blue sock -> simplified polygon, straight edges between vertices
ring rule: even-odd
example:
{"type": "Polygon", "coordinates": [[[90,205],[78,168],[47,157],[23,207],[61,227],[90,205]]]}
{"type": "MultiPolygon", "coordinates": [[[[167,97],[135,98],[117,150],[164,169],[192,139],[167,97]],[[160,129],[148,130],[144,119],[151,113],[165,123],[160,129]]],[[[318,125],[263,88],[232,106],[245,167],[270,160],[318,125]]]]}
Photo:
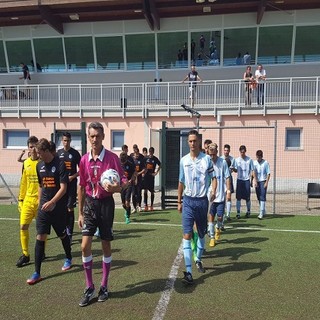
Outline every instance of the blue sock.
{"type": "Polygon", "coordinates": [[[237,200],[236,202],[237,214],[240,214],[241,206],[241,200],[237,200]]]}
{"type": "Polygon", "coordinates": [[[247,209],[247,213],[250,213],[251,209],[251,202],[249,199],[246,203],[247,209]]]}
{"type": "Polygon", "coordinates": [[[192,273],[192,253],[191,244],[191,240],[189,240],[183,239],[183,250],[185,263],[186,271],[192,273]]]}
{"type": "Polygon", "coordinates": [[[205,243],[205,239],[204,237],[202,238],[199,237],[197,243],[197,260],[200,260],[201,262],[201,258],[203,253],[205,243]]]}
{"type": "Polygon", "coordinates": [[[209,232],[210,237],[214,237],[214,226],[213,222],[209,222],[208,224],[209,232]]]}

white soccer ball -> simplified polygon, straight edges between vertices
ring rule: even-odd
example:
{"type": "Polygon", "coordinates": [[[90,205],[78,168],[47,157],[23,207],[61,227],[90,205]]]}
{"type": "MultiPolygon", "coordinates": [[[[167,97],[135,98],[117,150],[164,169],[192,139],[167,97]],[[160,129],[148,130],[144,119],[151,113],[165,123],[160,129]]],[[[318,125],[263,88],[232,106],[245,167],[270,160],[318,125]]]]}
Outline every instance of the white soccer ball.
{"type": "Polygon", "coordinates": [[[103,172],[101,176],[100,181],[103,187],[106,184],[111,184],[118,183],[119,185],[120,181],[120,177],[119,174],[116,170],[112,169],[107,169],[107,170],[103,172]]]}

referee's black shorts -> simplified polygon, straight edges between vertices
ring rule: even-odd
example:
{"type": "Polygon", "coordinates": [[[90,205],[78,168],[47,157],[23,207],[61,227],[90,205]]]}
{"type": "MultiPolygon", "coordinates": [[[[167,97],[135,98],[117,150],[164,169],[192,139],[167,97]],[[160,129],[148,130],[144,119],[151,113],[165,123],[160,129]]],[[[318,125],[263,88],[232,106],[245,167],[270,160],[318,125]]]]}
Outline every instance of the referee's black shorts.
{"type": "Polygon", "coordinates": [[[82,230],[82,236],[93,236],[98,226],[100,233],[100,238],[103,240],[112,241],[114,237],[113,236],[113,226],[115,207],[115,203],[113,197],[111,196],[101,199],[96,199],[86,196],[85,200],[84,209],[84,224],[82,230]]]}

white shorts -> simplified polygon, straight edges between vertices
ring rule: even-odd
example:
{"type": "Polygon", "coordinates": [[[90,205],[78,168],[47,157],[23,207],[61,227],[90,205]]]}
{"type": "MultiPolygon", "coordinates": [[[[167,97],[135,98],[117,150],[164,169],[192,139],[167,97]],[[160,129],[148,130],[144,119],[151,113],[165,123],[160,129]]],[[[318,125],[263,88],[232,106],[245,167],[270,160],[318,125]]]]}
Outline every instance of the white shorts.
{"type": "Polygon", "coordinates": [[[196,96],[196,87],[189,87],[190,97],[190,99],[194,99],[196,96]]]}

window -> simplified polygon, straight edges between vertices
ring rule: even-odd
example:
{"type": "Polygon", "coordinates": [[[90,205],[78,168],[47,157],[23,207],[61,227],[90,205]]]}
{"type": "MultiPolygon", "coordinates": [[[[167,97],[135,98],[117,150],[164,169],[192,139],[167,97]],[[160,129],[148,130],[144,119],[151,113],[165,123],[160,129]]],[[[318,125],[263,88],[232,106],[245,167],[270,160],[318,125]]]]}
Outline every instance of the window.
{"type": "Polygon", "coordinates": [[[4,148],[8,148],[15,149],[26,148],[27,144],[27,141],[29,137],[29,130],[4,130],[4,148]]]}
{"type": "Polygon", "coordinates": [[[190,43],[191,50],[191,60],[195,61],[196,66],[201,66],[210,65],[212,66],[220,64],[220,51],[221,31],[206,31],[202,32],[191,32],[191,45],[190,43]]]}
{"type": "Polygon", "coordinates": [[[0,73],[7,73],[7,69],[6,64],[4,52],[3,42],[1,40],[0,42],[0,73]]]}
{"type": "Polygon", "coordinates": [[[256,34],[257,28],[244,28],[242,29],[229,29],[225,30],[224,35],[224,65],[226,66],[230,65],[249,64],[254,64],[255,59],[256,41],[256,34]],[[251,57],[245,61],[243,59],[244,55],[248,52],[251,57]],[[237,58],[240,53],[240,62],[237,58]]]}
{"type": "Polygon", "coordinates": [[[286,149],[295,149],[293,150],[301,149],[301,131],[303,131],[299,128],[300,129],[292,129],[287,128],[286,131],[286,149]]]}
{"type": "Polygon", "coordinates": [[[114,37],[99,37],[95,38],[96,50],[97,58],[98,70],[104,69],[111,70],[123,69],[123,61],[124,63],[123,54],[122,36],[116,36],[114,37]]]}
{"type": "Polygon", "coordinates": [[[124,143],[124,131],[111,131],[112,142],[111,145],[113,146],[111,146],[113,150],[121,150],[121,148],[124,143]]]}
{"type": "Polygon", "coordinates": [[[154,70],[155,68],[155,38],[153,33],[150,34],[132,35],[125,36],[126,44],[127,68],[128,70],[143,69],[146,65],[154,64],[154,70]]]}
{"type": "Polygon", "coordinates": [[[291,54],[292,42],[293,26],[278,26],[276,27],[261,27],[259,33],[259,42],[258,59],[257,64],[276,64],[291,63],[291,54]]]}
{"type": "Polygon", "coordinates": [[[92,37],[74,37],[70,38],[64,38],[68,70],[71,71],[87,71],[94,66],[93,47],[92,37]]]}
{"type": "Polygon", "coordinates": [[[36,58],[36,62],[39,63],[43,71],[52,72],[60,72],[66,71],[66,68],[64,58],[62,42],[62,38],[48,38],[46,39],[34,39],[33,41],[35,50],[36,58]]]}
{"type": "Polygon", "coordinates": [[[294,62],[305,62],[320,61],[320,44],[319,40],[320,26],[303,26],[297,27],[296,32],[295,53],[294,62]]]}
{"type": "Polygon", "coordinates": [[[21,70],[20,64],[21,62],[25,63],[28,67],[30,71],[33,71],[33,67],[31,64],[32,57],[31,42],[30,40],[22,40],[20,41],[7,41],[6,43],[7,53],[8,55],[10,72],[20,72],[21,70]]]}
{"type": "Polygon", "coordinates": [[[187,68],[188,66],[188,43],[187,45],[188,37],[187,32],[174,32],[170,33],[158,33],[158,61],[159,69],[182,68],[180,67],[187,68]],[[182,60],[178,60],[178,52],[179,50],[183,53],[182,60]]]}

